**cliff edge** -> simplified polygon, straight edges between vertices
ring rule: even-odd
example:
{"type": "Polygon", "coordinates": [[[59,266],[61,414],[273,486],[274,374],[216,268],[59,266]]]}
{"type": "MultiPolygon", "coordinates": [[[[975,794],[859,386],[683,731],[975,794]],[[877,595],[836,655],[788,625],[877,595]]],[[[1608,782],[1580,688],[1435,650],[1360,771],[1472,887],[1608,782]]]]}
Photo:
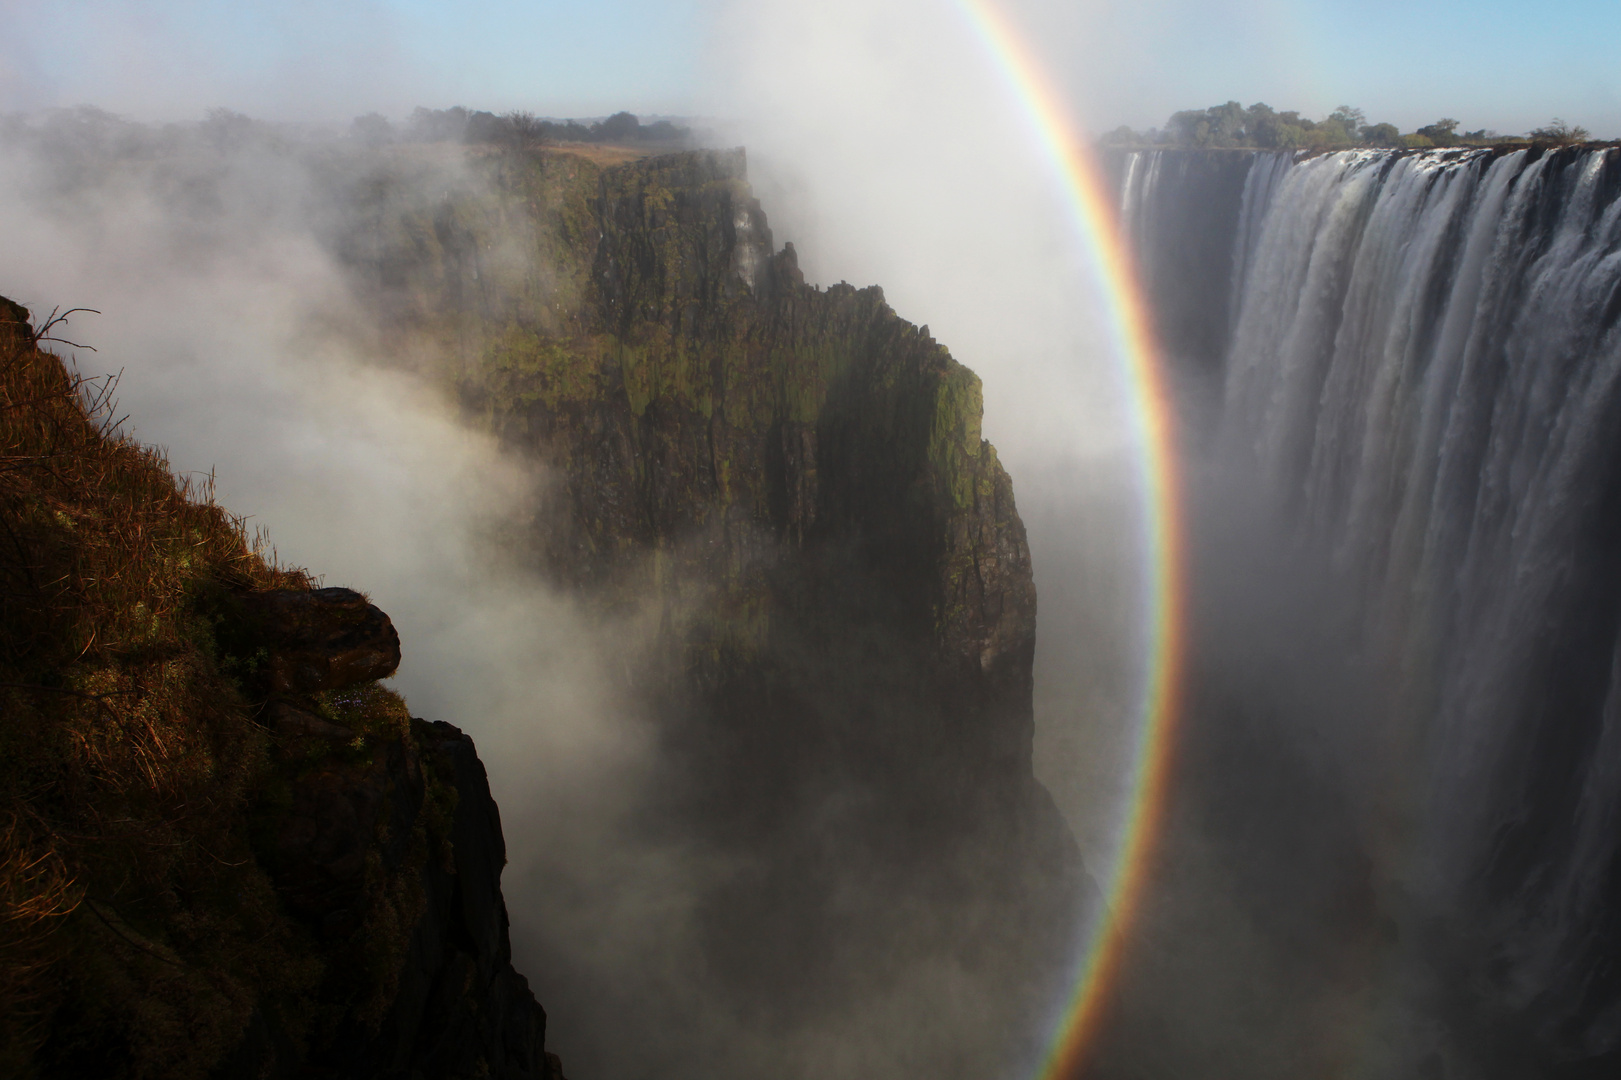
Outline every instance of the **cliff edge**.
{"type": "Polygon", "coordinates": [[[1036,599],[1029,550],[1010,479],[981,430],[981,381],[923,328],[899,318],[878,289],[807,284],[791,244],[777,249],[739,150],[679,153],[606,167],[546,150],[471,159],[478,182],[430,202],[407,172],[369,174],[342,250],[358,293],[382,318],[401,354],[427,351],[468,412],[553,481],[529,540],[542,570],[604,611],[637,611],[659,629],[648,660],[632,676],[660,730],[662,774],[645,797],[646,813],[743,872],[698,899],[708,1000],[791,1027],[861,1003],[904,974],[943,964],[968,974],[957,1041],[943,1075],[990,1075],[1018,1057],[1002,1036],[1032,1029],[1066,970],[1078,930],[1098,901],[1068,831],[1031,767],[1036,599]]]}
{"type": "Polygon", "coordinates": [[[41,344],[25,310],[0,298],[0,586],[6,595],[0,649],[0,1073],[20,1077],[561,1076],[544,1051],[545,1015],[512,965],[499,876],[505,859],[500,820],[472,741],[451,725],[410,718],[402,699],[376,682],[398,667],[401,644],[387,616],[350,589],[313,589],[306,575],[269,566],[244,543],[240,523],[171,473],[159,455],[120,437],[103,408],[111,386],[69,373],[41,344]]]}

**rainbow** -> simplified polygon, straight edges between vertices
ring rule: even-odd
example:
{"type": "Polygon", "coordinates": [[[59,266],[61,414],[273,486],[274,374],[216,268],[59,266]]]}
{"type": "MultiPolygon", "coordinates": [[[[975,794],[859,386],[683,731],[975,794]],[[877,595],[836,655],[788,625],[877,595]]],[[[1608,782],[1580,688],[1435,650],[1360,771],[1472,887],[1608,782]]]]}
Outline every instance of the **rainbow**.
{"type": "Polygon", "coordinates": [[[1120,968],[1124,944],[1147,883],[1154,845],[1164,816],[1184,644],[1181,531],[1171,398],[1150,331],[1147,305],[1106,184],[1042,70],[1011,25],[987,0],[956,0],[1012,90],[1054,170],[1104,293],[1114,353],[1124,369],[1134,399],[1131,420],[1141,453],[1142,533],[1147,558],[1146,672],[1134,759],[1131,804],[1124,822],[1116,861],[1103,881],[1106,905],[1080,958],[1073,989],[1039,1073],[1043,1080],[1059,1080],[1079,1074],[1102,1018],[1109,989],[1120,968]]]}

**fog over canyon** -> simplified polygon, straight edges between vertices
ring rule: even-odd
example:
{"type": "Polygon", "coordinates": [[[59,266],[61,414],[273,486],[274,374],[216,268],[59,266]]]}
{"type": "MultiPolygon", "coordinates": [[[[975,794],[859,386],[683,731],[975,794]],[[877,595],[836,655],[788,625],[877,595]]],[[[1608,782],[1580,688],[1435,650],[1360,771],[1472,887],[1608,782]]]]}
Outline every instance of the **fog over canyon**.
{"type": "MultiPolygon", "coordinates": [[[[703,1078],[1355,1078],[1507,1080],[1612,1076],[1621,1055],[1621,150],[1559,120],[1523,138],[1366,120],[1345,106],[1319,121],[1235,102],[1086,142],[1077,166],[985,41],[913,3],[838,3],[832,12],[733,5],[706,48],[715,116],[540,119],[524,111],[438,108],[331,124],[263,120],[224,108],[161,124],[83,106],[0,116],[0,583],[8,598],[0,656],[0,1072],[21,1076],[703,1078]],[[1147,386],[1120,349],[1121,298],[1141,301],[1166,409],[1172,515],[1145,488],[1147,386]],[[1124,246],[1115,260],[1070,196],[1084,165],[1124,246]],[[1178,665],[1156,646],[1157,590],[1174,579],[1178,665]],[[1176,675],[1170,723],[1150,731],[1144,702],[1164,671],[1176,675]],[[1083,999],[1098,1006],[1078,1057],[1053,1056],[1083,999]],[[1096,986],[1088,963],[1107,940],[1120,949],[1096,986]],[[1177,575],[1154,559],[1155,529],[1167,529],[1177,575]]],[[[1122,110],[1121,74],[1055,67],[1043,93],[1122,110]]],[[[1036,3],[1015,24],[1062,41],[1072,18],[1036,3]]]]}

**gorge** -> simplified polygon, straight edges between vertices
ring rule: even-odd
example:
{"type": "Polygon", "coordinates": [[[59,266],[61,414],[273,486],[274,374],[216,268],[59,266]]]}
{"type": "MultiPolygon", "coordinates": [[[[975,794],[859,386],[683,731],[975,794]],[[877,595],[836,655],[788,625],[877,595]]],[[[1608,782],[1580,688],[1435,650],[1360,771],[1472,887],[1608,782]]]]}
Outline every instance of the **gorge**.
{"type": "MultiPolygon", "coordinates": [[[[389,713],[404,743],[376,757],[376,778],[347,761],[348,714],[237,679],[226,709],[247,746],[291,740],[292,797],[248,755],[235,790],[237,859],[269,875],[263,900],[309,987],[242,986],[182,1056],[186,1014],[151,1035],[125,997],[93,1026],[102,1042],[40,1040],[102,991],[98,971],[27,999],[37,1022],[8,1033],[8,1053],[41,1076],[87,1067],[117,1075],[289,1075],[316,1067],[338,1075],[548,1073],[539,1032],[575,1076],[810,1074],[834,1060],[849,1068],[966,1077],[1026,1070],[1095,896],[1064,823],[1030,768],[1035,601],[1025,534],[995,450],[980,436],[980,382],[925,331],[896,317],[877,289],[807,286],[748,190],[741,152],[697,152],[607,164],[570,152],[392,153],[254,143],[157,143],[45,139],[12,177],[13,228],[37,266],[159,316],[112,335],[131,358],[154,357],[120,384],[160,416],[199,336],[167,313],[215,308],[246,340],[248,396],[235,398],[233,360],[212,360],[205,406],[175,432],[230,421],[218,445],[248,450],[237,464],[318,485],[348,478],[301,471],[304,424],[412,467],[337,489],[338,554],[358,553],[345,582],[375,588],[398,626],[409,696],[475,732],[502,800],[501,823],[470,838],[416,778],[441,756],[458,778],[457,814],[493,819],[454,730],[389,713]],[[208,304],[129,302],[129,279],[99,277],[110,262],[177,258],[204,264],[208,304]],[[368,960],[383,986],[351,1016],[323,997],[377,925],[405,929],[427,943],[368,960]],[[500,867],[501,833],[514,860],[502,880],[515,962],[551,1015],[548,1023],[509,985],[502,900],[481,884],[500,867]],[[444,1014],[457,978],[474,987],[443,1029],[396,1016],[444,1014]],[[264,350],[252,335],[268,304],[275,327],[264,350]],[[141,204],[142,212],[99,215],[101,199],[141,204]],[[439,633],[473,646],[463,671],[439,633]],[[424,857],[397,837],[425,828],[424,857]],[[313,867],[281,853],[314,845],[313,867]],[[290,825],[268,811],[292,799],[290,825]]],[[[174,919],[146,916],[137,937],[179,965],[204,967],[174,919]]],[[[122,644],[91,650],[81,667],[121,671],[132,662],[122,644]]],[[[228,612],[260,604],[264,584],[230,579],[228,612]]],[[[58,843],[69,877],[88,880],[74,844],[58,843]]],[[[164,633],[192,634],[188,599],[164,633]]],[[[98,910],[78,904],[61,915],[70,930],[98,910]]],[[[35,493],[18,492],[17,520],[32,521],[35,493]]],[[[230,956],[206,977],[244,981],[230,956]]],[[[78,971],[91,943],[48,970],[78,971]]],[[[74,693],[87,674],[71,664],[58,675],[74,693]]],[[[172,889],[160,866],[142,889],[172,889]]]]}
{"type": "MultiPolygon", "coordinates": [[[[80,371],[120,367],[135,440],[167,442],[180,474],[218,462],[222,502],[319,556],[302,576],[117,436],[105,449],[134,471],[77,503],[6,474],[9,590],[30,597],[48,560],[93,597],[92,524],[137,488],[161,537],[157,593],[121,595],[101,637],[88,610],[5,640],[5,704],[54,748],[7,795],[14,850],[109,819],[161,856],[96,861],[97,846],[62,842],[60,955],[21,931],[6,943],[70,976],[23,989],[2,1061],[20,1075],[338,1075],[693,1076],[1029,1077],[1038,1067],[1101,898],[1031,760],[1036,726],[1036,634],[1084,624],[1050,601],[1002,460],[982,433],[980,379],[871,287],[809,284],[753,194],[743,153],[319,143],[233,121],[159,132],[85,113],[49,129],[9,129],[0,163],[0,290],[28,302],[36,330],[55,301],[101,307],[60,332],[80,371]],[[218,764],[145,798],[140,758],[79,757],[107,699],[153,700],[164,670],[184,675],[166,739],[195,717],[218,764]],[[329,612],[321,650],[276,629],[278,604],[329,612]],[[128,990],[142,980],[170,991],[157,1005],[128,990]],[[375,681],[394,668],[410,709],[375,681]]],[[[1621,589],[1616,560],[1621,164],[1613,147],[1536,147],[1297,154],[1236,149],[1111,151],[1105,155],[1179,402],[1190,525],[1190,660],[1168,827],[1092,1067],[1098,1077],[1602,1077],[1618,1063],[1615,728],[1621,589]]],[[[48,879],[12,876],[6,926],[36,928],[27,891],[48,879]]],[[[71,378],[24,348],[40,385],[71,378]]],[[[7,306],[7,332],[21,342],[29,314],[7,306]]]]}
{"type": "Polygon", "coordinates": [[[1163,1075],[1192,1075],[1212,1055],[1249,1075],[1608,1076],[1621,1058],[1614,959],[1617,924],[1614,753],[1621,609],[1615,551],[1621,296],[1621,161],[1612,147],[1307,154],[1231,151],[1133,151],[1110,161],[1166,354],[1183,379],[1196,530],[1194,660],[1177,819],[1129,1016],[1115,1031],[1120,1058],[1163,1075]],[[1154,1046],[1139,1026],[1169,1011],[1197,1018],[1154,1046]]]}

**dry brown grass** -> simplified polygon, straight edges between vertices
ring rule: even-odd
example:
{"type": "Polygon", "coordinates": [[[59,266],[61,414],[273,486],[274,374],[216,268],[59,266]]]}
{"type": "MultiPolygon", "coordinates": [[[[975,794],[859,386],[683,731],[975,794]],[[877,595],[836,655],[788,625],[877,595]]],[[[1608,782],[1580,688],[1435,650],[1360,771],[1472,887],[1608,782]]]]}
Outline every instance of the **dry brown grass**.
{"type": "Polygon", "coordinates": [[[0,1075],[97,1073],[110,1061],[125,1075],[197,1076],[239,1037],[260,990],[316,977],[296,960],[292,929],[250,850],[241,808],[266,759],[266,735],[251,719],[252,704],[229,675],[214,635],[211,597],[253,589],[307,586],[303,571],[278,569],[257,554],[238,521],[212,503],[210,486],[175,480],[162,456],[118,435],[111,379],[85,379],[43,350],[22,309],[0,299],[0,731],[0,1075]]]}
{"type": "Polygon", "coordinates": [[[667,149],[587,143],[560,142],[547,145],[546,149],[553,152],[580,157],[600,166],[612,166],[669,152],[667,149]]]}
{"type": "MultiPolygon", "coordinates": [[[[567,142],[548,142],[531,153],[567,155],[581,158],[603,167],[611,166],[671,152],[669,148],[659,147],[638,147],[593,143],[567,142]]],[[[454,152],[475,158],[497,157],[513,152],[507,149],[476,145],[456,147],[454,152]]]]}

